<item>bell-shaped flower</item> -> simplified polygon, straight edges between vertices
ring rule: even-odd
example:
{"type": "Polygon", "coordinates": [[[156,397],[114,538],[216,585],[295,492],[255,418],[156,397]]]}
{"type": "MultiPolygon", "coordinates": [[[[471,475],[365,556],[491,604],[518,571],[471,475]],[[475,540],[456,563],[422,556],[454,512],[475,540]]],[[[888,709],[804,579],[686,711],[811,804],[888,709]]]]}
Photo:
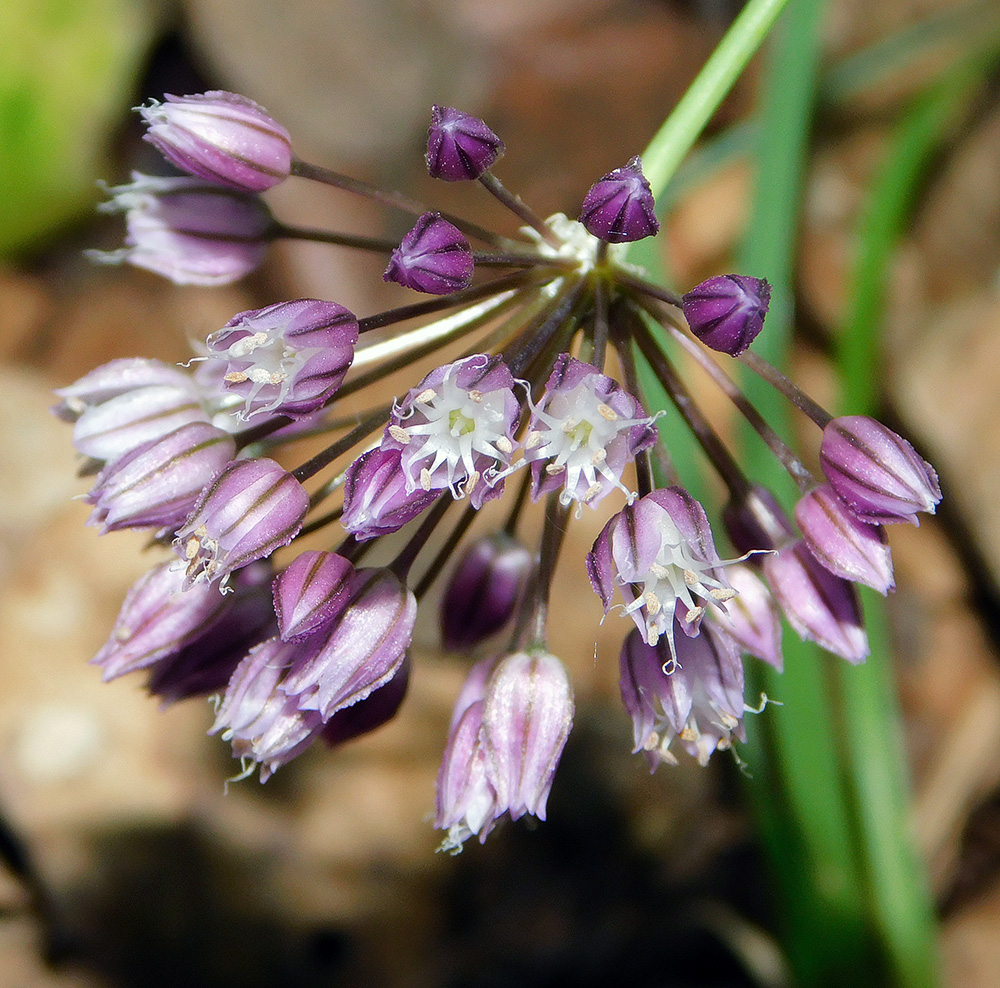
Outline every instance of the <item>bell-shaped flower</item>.
{"type": "Polygon", "coordinates": [[[633,720],[635,752],[645,751],[652,772],[663,762],[676,765],[676,758],[669,748],[675,737],[689,754],[705,766],[714,751],[730,749],[733,739],[746,740],[742,720],[744,712],[744,673],[737,646],[728,636],[719,634],[709,623],[697,637],[678,636],[676,658],[661,642],[650,646],[637,631],[630,632],[623,645],[620,657],[620,690],[625,708],[633,720]]]}
{"type": "Polygon", "coordinates": [[[144,444],[154,441],[189,423],[209,421],[198,389],[189,375],[160,361],[136,358],[114,360],[97,368],[67,387],[55,391],[62,401],[52,410],[60,419],[74,423],[73,444],[78,452],[99,461],[113,461],[144,444]]]}
{"type": "Polygon", "coordinates": [[[366,541],[396,531],[421,513],[441,495],[439,490],[426,491],[421,487],[408,492],[407,478],[401,467],[401,449],[378,447],[367,452],[353,462],[347,469],[344,484],[344,506],[341,525],[359,541],[366,541]]]}
{"type": "Polygon", "coordinates": [[[274,221],[268,208],[257,196],[240,193],[194,178],[160,178],[133,173],[132,184],[109,189],[112,200],[103,206],[104,211],[126,212],[126,247],[111,252],[89,251],[86,256],[100,263],[118,264],[125,263],[152,271],[178,284],[221,285],[238,280],[256,268],[264,259],[274,221]]]}
{"type": "Polygon", "coordinates": [[[855,664],[864,660],[869,650],[859,602],[854,588],[850,582],[833,574],[820,563],[803,542],[798,541],[763,559],[763,571],[774,596],[790,624],[802,638],[814,641],[827,650],[855,664]]]}
{"type": "Polygon", "coordinates": [[[221,329],[211,334],[206,341],[208,359],[225,363],[224,387],[227,391],[240,396],[244,404],[239,417],[244,420],[261,413],[301,418],[318,410],[335,394],[351,365],[358,336],[358,324],[354,315],[340,304],[301,298],[238,314],[221,329]]]}
{"type": "Polygon", "coordinates": [[[434,369],[395,406],[383,439],[382,449],[398,449],[407,493],[449,490],[456,499],[467,494],[477,510],[485,500],[501,495],[504,483],[498,476],[509,464],[521,408],[513,390],[514,379],[505,363],[481,353],[434,369]]]}
{"type": "Polygon", "coordinates": [[[643,174],[639,156],[634,156],[625,167],[617,168],[604,176],[588,191],[581,208],[580,221],[590,234],[608,243],[614,244],[635,241],[656,234],[659,228],[654,209],[654,201],[650,186],[643,174]]]}
{"type": "Polygon", "coordinates": [[[737,595],[727,602],[725,611],[717,604],[710,604],[706,618],[722,633],[731,636],[741,650],[768,663],[780,672],[783,668],[780,615],[774,599],[763,580],[748,565],[737,564],[727,567],[726,575],[737,595]]]}
{"type": "Polygon", "coordinates": [[[179,529],[173,543],[175,550],[188,563],[184,585],[188,588],[199,581],[214,582],[220,579],[224,588],[226,578],[234,570],[268,556],[278,548],[288,544],[298,532],[309,507],[309,497],[299,482],[274,461],[263,458],[232,461],[202,493],[183,527],[179,529]]]}
{"type": "Polygon", "coordinates": [[[454,650],[469,648],[478,644],[502,628],[513,616],[515,609],[525,590],[532,569],[532,557],[526,546],[502,530],[480,539],[470,546],[457,563],[441,600],[440,621],[443,642],[447,649],[454,650]]]}
{"type": "Polygon", "coordinates": [[[893,570],[890,551],[884,530],[879,526],[862,522],[837,495],[830,484],[824,484],[805,495],[796,505],[795,517],[807,546],[819,562],[832,573],[845,579],[865,584],[884,594],[894,588],[893,570]]]}
{"type": "Polygon", "coordinates": [[[601,532],[587,557],[587,567],[593,588],[602,599],[606,614],[612,605],[615,588],[620,589],[625,601],[624,613],[632,616],[646,643],[654,645],[666,634],[669,650],[673,655],[675,623],[688,635],[697,635],[707,604],[723,604],[737,594],[722,572],[709,523],[702,506],[681,487],[657,489],[615,515],[601,532]]]}
{"type": "Polygon", "coordinates": [[[918,523],[917,512],[933,513],[942,496],[936,472],[916,451],[910,443],[876,420],[865,416],[845,416],[831,420],[824,429],[820,453],[822,468],[835,491],[861,521],[871,524],[906,522],[918,523]]]}
{"type": "Polygon", "coordinates": [[[474,180],[491,167],[504,151],[504,143],[481,119],[453,108],[434,105],[428,133],[426,164],[431,177],[449,181],[474,180]]]}
{"type": "Polygon", "coordinates": [[[514,821],[527,812],[544,821],[547,801],[557,765],[571,728],[574,711],[572,691],[565,665],[553,655],[541,651],[508,655],[498,662],[486,684],[481,731],[487,781],[495,792],[498,807],[503,807],[514,821]]]}
{"type": "Polygon", "coordinates": [[[411,640],[416,614],[416,601],[412,592],[388,569],[359,569],[350,574],[346,587],[337,594],[325,620],[301,644],[292,666],[280,684],[280,689],[295,700],[301,710],[318,710],[325,722],[337,712],[362,700],[387,683],[400,669],[411,640]]]}
{"type": "Polygon", "coordinates": [[[770,302],[770,286],[766,280],[734,274],[713,277],[700,284],[682,297],[684,315],[694,335],[710,348],[735,357],[746,350],[761,331],[770,302]]]}
{"type": "Polygon", "coordinates": [[[292,155],[289,133],[261,107],[243,95],[222,91],[213,91],[181,97],[167,94],[163,103],[155,100],[138,109],[148,129],[143,138],[151,143],[172,163],[183,171],[203,179],[248,192],[261,192],[287,179],[290,174],[292,155]]]}
{"type": "Polygon", "coordinates": [[[458,228],[438,214],[429,212],[423,214],[391,254],[389,263],[383,275],[385,281],[391,281],[420,292],[436,295],[445,295],[467,287],[471,282],[474,269],[474,257],[467,240],[458,228]]]}
{"type": "Polygon", "coordinates": [[[574,501],[594,507],[615,488],[619,489],[631,499],[633,495],[621,480],[625,466],[640,452],[652,446],[656,439],[654,419],[645,415],[639,402],[610,377],[599,372],[592,366],[564,353],[558,357],[539,404],[534,406],[524,447],[524,461],[531,464],[534,501],[547,492],[563,487],[559,500],[566,506],[574,501]]]}
{"type": "Polygon", "coordinates": [[[187,518],[203,489],[236,455],[236,443],[230,435],[204,422],[194,422],[180,427],[162,437],[143,444],[106,465],[85,500],[95,506],[87,524],[102,526],[102,533],[128,528],[175,529],[187,518]]]}

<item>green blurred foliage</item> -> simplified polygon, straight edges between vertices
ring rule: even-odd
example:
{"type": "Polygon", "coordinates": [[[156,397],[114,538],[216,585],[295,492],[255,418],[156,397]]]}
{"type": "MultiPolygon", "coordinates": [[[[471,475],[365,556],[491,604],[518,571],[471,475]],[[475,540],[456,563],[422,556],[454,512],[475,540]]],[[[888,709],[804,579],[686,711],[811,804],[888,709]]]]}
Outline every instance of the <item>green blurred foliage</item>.
{"type": "Polygon", "coordinates": [[[133,93],[136,76],[153,34],[154,22],[150,8],[139,0],[9,0],[0,4],[0,37],[3,41],[0,63],[0,257],[10,256],[41,239],[93,204],[97,196],[96,179],[109,171],[106,160],[111,133],[133,93]]]}

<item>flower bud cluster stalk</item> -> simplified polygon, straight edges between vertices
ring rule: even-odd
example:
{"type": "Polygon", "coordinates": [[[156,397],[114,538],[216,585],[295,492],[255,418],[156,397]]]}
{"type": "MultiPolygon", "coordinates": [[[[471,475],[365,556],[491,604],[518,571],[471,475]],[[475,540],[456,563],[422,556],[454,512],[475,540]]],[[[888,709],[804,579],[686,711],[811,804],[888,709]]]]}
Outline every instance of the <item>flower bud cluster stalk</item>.
{"type": "Polygon", "coordinates": [[[109,640],[94,659],[107,679],[146,669],[149,690],[170,702],[207,692],[221,695],[213,728],[262,780],[317,741],[340,744],[386,723],[404,700],[412,659],[409,652],[418,603],[441,572],[451,570],[441,601],[442,644],[452,651],[482,651],[457,702],[438,780],[436,823],[449,850],[489,833],[502,817],[542,817],[574,715],[568,670],[548,649],[549,623],[562,615],[550,592],[567,525],[585,509],[607,511],[607,521],[584,562],[603,609],[625,615],[620,669],[623,704],[652,769],[686,751],[701,763],[743,739],[743,655],[782,667],[780,611],[796,632],[854,663],[868,651],[853,583],[890,591],[894,578],[884,526],[934,509],[941,496],[934,471],[906,441],[869,417],[833,418],[748,349],[765,327],[770,288],[750,275],[719,275],[681,295],[650,282],[623,260],[620,246],[658,232],[653,198],[637,157],[600,178],[582,198],[579,221],[558,214],[543,220],[492,173],[505,145],[483,121],[453,108],[433,107],[425,159],[432,177],[480,186],[510,209],[520,230],[512,237],[297,159],[288,133],[257,104],[233,93],[211,92],[144,107],[149,139],[187,178],[140,177],[111,192],[110,208],[126,212],[126,247],[98,259],[144,267],[180,283],[221,284],[252,271],[278,236],[298,237],[383,255],[371,273],[429,298],[360,317],[333,300],[293,299],[238,314],[209,335],[187,370],[140,358],[112,361],[59,391],[55,414],[73,425],[73,442],[97,480],[87,497],[101,531],[142,528],[174,556],[159,563],[130,590],[109,640]],[[317,181],[412,214],[411,229],[397,245],[354,233],[294,229],[275,220],[260,195],[282,181],[317,181]],[[753,480],[692,399],[667,345],[671,336],[699,361],[793,476],[803,495],[790,512],[753,480]],[[724,510],[702,505],[678,484],[655,487],[651,464],[670,460],[639,382],[638,359],[648,364],[729,491],[724,510]],[[823,479],[815,479],[746,400],[715,354],[747,361],[820,426],[823,479]],[[501,531],[480,525],[480,507],[506,495],[510,506],[501,531]],[[357,418],[338,412],[339,399],[362,390],[372,398],[357,418]],[[404,395],[385,394],[384,377],[405,367],[412,375],[404,395]],[[305,460],[294,445],[303,436],[328,435],[327,447],[305,460]],[[361,559],[375,542],[390,546],[385,566],[363,567],[361,559]],[[732,547],[720,553],[709,516],[720,515],[732,547]],[[546,505],[539,539],[526,519],[540,500],[546,505]],[[327,548],[300,549],[302,534],[328,536],[327,548]]]}

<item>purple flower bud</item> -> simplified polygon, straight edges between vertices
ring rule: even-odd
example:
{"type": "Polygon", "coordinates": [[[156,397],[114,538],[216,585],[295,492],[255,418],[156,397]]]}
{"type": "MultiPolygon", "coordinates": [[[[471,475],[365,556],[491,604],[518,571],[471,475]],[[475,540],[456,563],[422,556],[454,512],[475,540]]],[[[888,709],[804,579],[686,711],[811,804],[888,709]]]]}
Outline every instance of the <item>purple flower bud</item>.
{"type": "Polygon", "coordinates": [[[355,569],[347,559],[330,552],[311,550],[299,555],[274,581],[273,592],[274,606],[281,638],[286,641],[301,641],[317,630],[340,611],[355,569]]]}
{"type": "Polygon", "coordinates": [[[124,248],[110,252],[89,251],[86,256],[100,263],[116,264],[125,262],[154,272],[178,284],[221,285],[238,280],[256,268],[264,260],[273,219],[266,205],[256,196],[238,193],[194,178],[159,178],[133,173],[132,184],[109,189],[113,199],[102,207],[106,211],[122,211],[126,213],[127,234],[124,248]]]}
{"type": "Polygon", "coordinates": [[[385,281],[392,281],[417,291],[435,295],[445,295],[467,287],[471,282],[474,269],[474,258],[468,242],[459,229],[436,213],[427,212],[423,214],[391,255],[389,264],[383,276],[385,281]]]}
{"type": "Polygon", "coordinates": [[[890,551],[884,530],[879,526],[864,523],[858,519],[837,495],[830,484],[824,484],[803,497],[795,507],[795,517],[807,546],[819,562],[830,572],[847,580],[865,584],[884,594],[894,587],[893,571],[890,551]]]}
{"type": "Polygon", "coordinates": [[[738,552],[745,554],[756,551],[777,549],[795,539],[796,532],[786,513],[772,493],[762,486],[754,485],[745,495],[734,497],[723,510],[723,521],[730,539],[738,552]]]}
{"type": "Polygon", "coordinates": [[[102,534],[114,530],[145,527],[175,529],[187,518],[202,490],[236,455],[235,441],[230,435],[206,423],[194,422],[176,429],[165,436],[142,445],[109,463],[101,472],[95,485],[85,499],[95,507],[86,524],[102,526],[102,534]]]}
{"type": "Polygon", "coordinates": [[[822,647],[854,664],[862,662],[868,653],[868,642],[856,593],[851,583],[831,573],[819,563],[803,542],[799,541],[763,559],[763,569],[771,590],[790,624],[803,639],[815,641],[822,647]]]}
{"type": "Polygon", "coordinates": [[[387,683],[374,691],[364,699],[348,707],[340,709],[326,722],[321,731],[322,740],[330,747],[335,747],[374,731],[395,717],[407,692],[411,664],[408,656],[404,656],[401,666],[387,683]]]}
{"type": "Polygon", "coordinates": [[[214,91],[181,97],[166,94],[164,104],[154,100],[150,105],[137,108],[149,128],[143,138],[151,143],[172,163],[182,170],[200,178],[248,192],[261,192],[285,180],[290,174],[292,156],[289,133],[260,106],[244,96],[224,91],[214,91]]]}
{"type": "Polygon", "coordinates": [[[485,758],[486,778],[496,794],[497,805],[506,809],[514,821],[527,812],[544,821],[547,800],[557,764],[571,728],[574,710],[572,691],[566,669],[558,659],[545,652],[508,655],[498,663],[487,684],[482,717],[481,741],[485,758]]]}
{"type": "Polygon", "coordinates": [[[256,459],[231,462],[203,492],[184,526],[178,531],[173,543],[175,550],[188,563],[184,586],[189,587],[199,581],[224,581],[232,571],[271,554],[274,550],[289,543],[297,533],[309,508],[309,496],[297,480],[271,459],[256,459]]]}
{"type": "Polygon", "coordinates": [[[234,672],[242,660],[253,648],[275,635],[275,618],[270,594],[271,567],[258,561],[234,573],[232,583],[234,592],[223,597],[206,583],[183,593],[190,594],[200,588],[216,599],[223,598],[226,606],[217,622],[205,629],[178,651],[164,656],[150,666],[146,689],[167,704],[193,697],[224,691],[234,672]]]}
{"type": "Polygon", "coordinates": [[[936,472],[907,441],[874,419],[863,416],[846,416],[833,419],[824,430],[820,454],[823,471],[836,492],[860,520],[872,524],[903,522],[919,523],[915,516],[920,511],[933,513],[942,496],[936,472]]]}
{"type": "Polygon", "coordinates": [[[482,844],[504,809],[497,806],[496,793],[487,778],[485,756],[481,736],[484,701],[479,698],[464,708],[452,727],[437,778],[435,828],[449,831],[440,848],[453,854],[459,852],[465,840],[477,834],[482,844]]]}
{"type": "Polygon", "coordinates": [[[426,157],[428,171],[431,177],[450,181],[473,180],[491,167],[504,151],[504,145],[500,138],[480,119],[453,108],[433,105],[426,157]]]}
{"type": "Polygon", "coordinates": [[[587,194],[581,208],[580,221],[590,234],[611,244],[636,241],[656,234],[659,228],[654,209],[654,201],[650,186],[642,173],[640,157],[634,156],[625,167],[616,168],[593,185],[587,194]]]}
{"type": "Polygon", "coordinates": [[[352,463],[346,472],[344,487],[344,508],[341,520],[342,526],[360,542],[394,532],[416,517],[441,495],[437,490],[426,491],[420,488],[408,494],[406,489],[407,479],[400,465],[401,451],[397,449],[376,448],[364,454],[352,463]]]}
{"type": "Polygon", "coordinates": [[[735,357],[747,349],[762,329],[770,298],[770,286],[766,280],[740,275],[732,274],[713,277],[703,282],[682,297],[684,315],[694,335],[710,348],[735,357]]]}
{"type": "Polygon", "coordinates": [[[322,718],[319,712],[300,710],[294,698],[279,690],[279,683],[287,667],[295,658],[302,645],[272,638],[253,649],[234,671],[209,734],[221,733],[222,739],[232,744],[234,757],[251,759],[260,765],[260,782],[265,782],[275,770],[294,758],[312,744],[322,728],[322,718]]]}
{"type": "Polygon", "coordinates": [[[620,685],[623,702],[633,721],[635,746],[633,752],[645,751],[652,771],[662,762],[677,764],[669,745],[678,736],[686,751],[705,766],[714,751],[730,749],[733,739],[746,740],[742,720],[745,707],[743,699],[744,677],[738,650],[733,641],[707,624],[700,635],[691,639],[681,635],[677,640],[677,657],[672,656],[661,640],[655,647],[646,643],[639,632],[633,630],[625,640],[620,657],[620,685]]]}
{"type": "Polygon", "coordinates": [[[457,563],[441,602],[441,631],[445,648],[452,650],[471,648],[501,629],[511,618],[526,587],[532,565],[532,556],[526,547],[505,532],[498,532],[474,542],[457,563]]]}
{"type": "Polygon", "coordinates": [[[749,566],[737,564],[728,568],[726,574],[738,596],[727,602],[725,611],[713,604],[709,609],[710,622],[722,633],[731,636],[740,649],[768,663],[780,672],[783,668],[783,657],[781,649],[781,626],[779,613],[772,596],[766,585],[749,566]]]}
{"type": "Polygon", "coordinates": [[[335,606],[322,624],[302,642],[293,664],[280,684],[280,689],[295,700],[301,710],[318,710],[325,722],[338,711],[362,700],[387,683],[399,669],[409,646],[416,614],[416,602],[413,595],[389,569],[362,569],[351,573],[345,590],[336,595],[335,606]]]}
{"type": "Polygon", "coordinates": [[[209,358],[226,364],[225,389],[244,398],[243,420],[260,413],[279,414],[299,418],[310,414],[323,406],[337,391],[352,362],[358,335],[358,322],[350,311],[335,303],[302,298],[238,314],[206,341],[209,358]]]}
{"type": "Polygon", "coordinates": [[[478,353],[432,370],[394,409],[380,448],[400,450],[400,466],[405,477],[407,494],[448,489],[456,499],[468,494],[473,507],[480,508],[484,501],[501,495],[504,487],[500,469],[508,467],[514,447],[514,436],[520,416],[520,404],[513,390],[514,380],[505,362],[478,353]]]}
{"type": "Polygon", "coordinates": [[[130,672],[145,668],[165,656],[176,653],[202,635],[219,621],[227,606],[227,599],[206,584],[197,585],[183,591],[184,577],[183,569],[175,562],[166,562],[155,567],[142,576],[128,591],[109,638],[91,662],[101,667],[104,681],[109,681],[130,672]]]}
{"type": "Polygon", "coordinates": [[[534,501],[549,491],[564,487],[559,499],[565,506],[574,501],[595,507],[614,487],[633,497],[621,479],[625,467],[637,454],[653,445],[657,437],[652,418],[646,415],[639,401],[607,375],[565,353],[558,356],[539,404],[532,407],[532,416],[524,446],[524,462],[531,464],[534,501]]]}
{"type": "Polygon", "coordinates": [[[109,461],[116,460],[140,446],[163,437],[184,425],[195,422],[208,423],[208,418],[197,389],[190,376],[177,369],[153,360],[121,359],[101,366],[71,385],[54,392],[64,400],[52,410],[61,418],[74,423],[73,444],[79,452],[96,460],[109,461]]]}
{"type": "Polygon", "coordinates": [[[615,515],[601,532],[587,558],[587,569],[595,592],[601,597],[606,614],[611,607],[615,588],[620,588],[626,603],[623,613],[631,616],[647,642],[652,646],[666,633],[670,654],[674,654],[673,631],[677,623],[687,635],[696,635],[707,604],[723,604],[736,595],[722,573],[710,526],[702,506],[679,486],[656,490],[615,515]]]}

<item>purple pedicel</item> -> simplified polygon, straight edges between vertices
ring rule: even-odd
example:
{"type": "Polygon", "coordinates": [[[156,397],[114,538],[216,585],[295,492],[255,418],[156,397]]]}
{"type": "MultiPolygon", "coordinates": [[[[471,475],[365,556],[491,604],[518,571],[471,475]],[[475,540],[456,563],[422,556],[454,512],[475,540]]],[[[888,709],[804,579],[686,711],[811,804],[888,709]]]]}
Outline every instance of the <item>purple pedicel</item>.
{"type": "Polygon", "coordinates": [[[819,563],[803,542],[798,541],[763,559],[763,570],[773,594],[789,622],[802,638],[816,642],[822,647],[854,664],[862,662],[868,654],[868,642],[856,593],[851,583],[831,573],[819,563]]]}
{"type": "Polygon", "coordinates": [[[735,357],[747,349],[762,329],[770,298],[770,286],[766,280],[732,274],[716,276],[704,281],[682,297],[684,315],[694,335],[709,348],[735,357]]]}
{"type": "Polygon", "coordinates": [[[172,164],[196,177],[251,193],[261,192],[284,181],[290,174],[292,155],[289,133],[261,107],[243,95],[222,91],[210,92],[180,97],[167,94],[163,103],[152,99],[150,105],[137,108],[148,128],[144,138],[155,146],[172,164]]]}
{"type": "Polygon", "coordinates": [[[364,454],[352,463],[347,471],[344,486],[344,509],[341,521],[343,527],[359,541],[366,541],[396,531],[421,513],[440,496],[440,491],[419,489],[407,494],[407,479],[400,465],[400,450],[379,447],[364,454]]]}
{"type": "Polygon", "coordinates": [[[184,586],[189,587],[199,581],[224,581],[232,571],[271,554],[274,550],[289,543],[298,532],[309,507],[309,497],[298,481],[273,460],[264,458],[231,462],[202,494],[185,524],[178,532],[173,544],[175,551],[188,563],[184,586]]]}
{"type": "Polygon", "coordinates": [[[630,632],[623,645],[620,658],[620,685],[623,702],[633,721],[635,752],[645,751],[652,772],[663,762],[675,764],[677,760],[669,748],[675,736],[690,755],[705,766],[714,751],[730,749],[733,739],[745,740],[742,719],[744,711],[744,674],[737,647],[729,637],[707,625],[698,637],[677,636],[677,658],[668,651],[662,639],[656,646],[647,645],[638,631],[630,632]]]}
{"type": "Polygon", "coordinates": [[[474,258],[468,242],[459,229],[436,213],[428,212],[422,215],[412,229],[407,233],[398,247],[393,250],[383,278],[420,292],[436,295],[449,294],[470,286],[474,269],[474,258]]]}
{"type": "Polygon", "coordinates": [[[824,430],[820,453],[823,471],[836,492],[860,520],[872,524],[887,524],[899,522],[919,523],[916,517],[917,512],[933,513],[942,496],[936,472],[916,451],[911,444],[876,420],[865,416],[845,416],[831,420],[824,430]]]}
{"type": "Polygon", "coordinates": [[[203,489],[236,456],[236,443],[229,434],[206,423],[194,422],[180,427],[167,435],[144,444],[112,461],[101,472],[94,487],[84,499],[95,506],[87,524],[102,527],[102,535],[113,530],[147,527],[174,530],[187,518],[203,489]]]}
{"type": "Polygon", "coordinates": [[[485,354],[477,354],[434,369],[394,408],[383,438],[382,450],[398,449],[408,494],[448,489],[456,499],[468,494],[475,509],[503,492],[503,480],[496,477],[510,465],[521,406],[513,390],[514,380],[506,364],[485,354]]]}
{"type": "Polygon", "coordinates": [[[474,542],[457,563],[441,600],[440,621],[442,637],[445,648],[453,651],[471,648],[497,632],[511,619],[527,585],[532,567],[532,555],[526,547],[506,532],[497,532],[474,542]]]}
{"type": "Polygon", "coordinates": [[[531,464],[533,500],[537,500],[544,494],[562,487],[561,501],[565,506],[574,501],[594,507],[616,487],[629,497],[633,496],[620,479],[625,467],[637,454],[653,445],[657,437],[652,417],[646,416],[640,403],[613,379],[565,353],[558,356],[539,404],[532,408],[532,416],[524,446],[526,462],[531,464]]]}
{"type": "Polygon", "coordinates": [[[544,652],[519,652],[505,657],[497,664],[486,685],[481,733],[487,780],[496,794],[497,805],[505,808],[515,821],[526,812],[545,820],[546,803],[558,762],[572,725],[574,710],[572,691],[565,667],[556,657],[544,652]]]}
{"type": "Polygon", "coordinates": [[[100,263],[118,264],[125,262],[151,271],[176,283],[208,286],[228,284],[241,278],[259,266],[265,257],[274,221],[266,205],[256,196],[240,193],[193,178],[160,178],[133,173],[132,184],[109,189],[113,199],[102,206],[103,211],[122,211],[126,213],[126,247],[110,252],[88,251],[86,256],[100,263]]]}
{"type": "Polygon", "coordinates": [[[581,208],[580,221],[590,234],[604,241],[614,244],[640,240],[657,233],[659,225],[655,215],[653,196],[648,182],[642,174],[640,157],[636,156],[631,159],[626,166],[614,169],[592,186],[585,198],[581,208]]]}
{"type": "Polygon", "coordinates": [[[449,181],[473,180],[489,169],[504,152],[504,145],[500,138],[480,119],[453,108],[434,105],[428,135],[426,162],[431,177],[449,181]]]}
{"type": "Polygon", "coordinates": [[[884,531],[880,526],[863,523],[838,496],[830,484],[824,484],[804,496],[796,505],[795,518],[802,532],[805,543],[816,558],[831,573],[848,580],[865,584],[884,594],[895,587],[890,549],[884,531]]]}
{"type": "Polygon", "coordinates": [[[225,363],[224,387],[243,398],[244,406],[239,415],[244,420],[261,413],[299,418],[310,415],[329,401],[340,386],[352,362],[358,337],[358,324],[354,314],[339,304],[311,299],[300,299],[238,314],[221,329],[211,334],[206,341],[209,359],[225,363]]]}

